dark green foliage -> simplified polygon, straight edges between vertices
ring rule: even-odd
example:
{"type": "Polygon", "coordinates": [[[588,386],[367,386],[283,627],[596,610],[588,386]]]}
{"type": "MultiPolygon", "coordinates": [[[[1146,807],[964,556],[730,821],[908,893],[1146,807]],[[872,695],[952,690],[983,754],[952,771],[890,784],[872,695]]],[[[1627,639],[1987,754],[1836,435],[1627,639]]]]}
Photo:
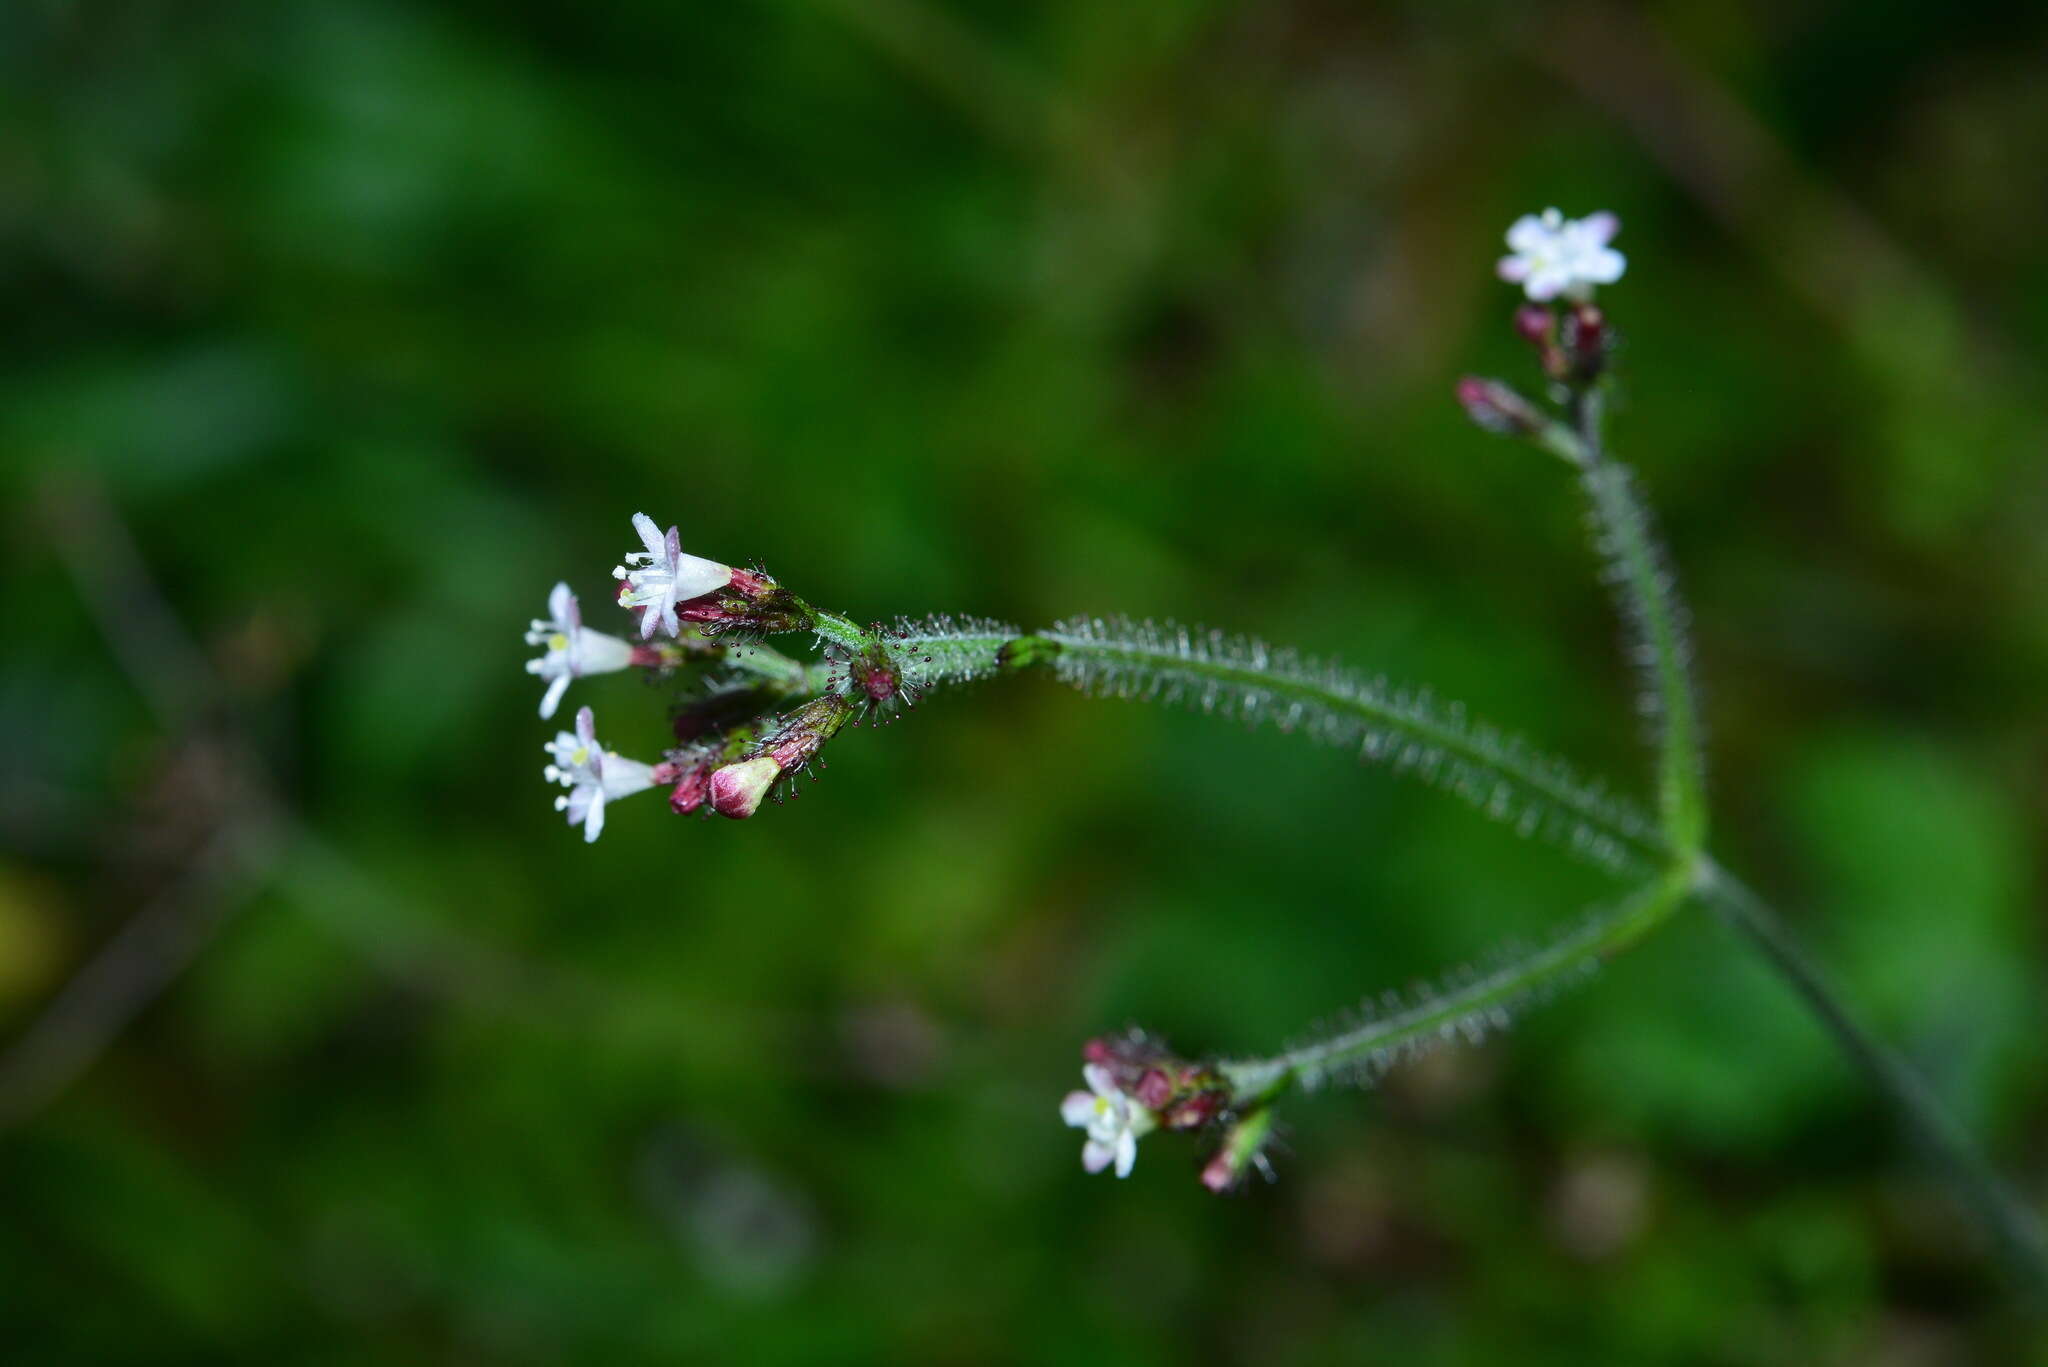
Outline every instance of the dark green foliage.
{"type": "MultiPolygon", "coordinates": [[[[1618,211],[1631,272],[1606,298],[1623,341],[1610,439],[1652,492],[1693,612],[1721,856],[1774,899],[2029,1193],[2048,1187],[2040,929],[2048,805],[2048,482],[2039,399],[2048,338],[2042,16],[1933,23],[1914,6],[1651,6],[1668,44],[1611,15],[1596,46],[1543,6],[737,0],[721,5],[21,0],[0,6],[0,625],[0,1029],[11,1042],[130,917],[169,904],[233,812],[269,813],[258,869],[199,890],[222,918],[187,969],[54,1099],[0,1133],[0,1338],[9,1361],[1168,1363],[2029,1362],[2033,1344],[1880,1107],[1743,948],[1706,918],[1685,919],[1503,1038],[1295,1109],[1279,1185],[1217,1203],[1163,1145],[1123,1184],[1084,1177],[1055,1111],[1086,1037],[1140,1018],[1192,1052],[1280,1040],[1317,1012],[1548,930],[1612,891],[1598,872],[1334,752],[1168,710],[1100,707],[1029,672],[835,741],[823,782],[744,826],[681,821],[637,798],[590,849],[551,812],[521,629],[559,577],[597,606],[637,509],[864,621],[944,610],[1034,624],[1096,611],[1201,621],[1436,687],[1593,774],[1644,773],[1613,630],[1567,481],[1529,452],[1470,432],[1449,396],[1457,372],[1520,373],[1509,291],[1488,277],[1502,227],[1527,208],[1618,211]],[[135,593],[93,606],[62,552],[94,553],[93,508],[115,509],[219,684],[185,687],[135,593]],[[1674,121],[1700,80],[1738,103],[1674,121]],[[94,621],[151,661],[131,676],[94,621]]],[[[624,675],[578,684],[626,754],[660,747],[661,710],[624,675]]]]}

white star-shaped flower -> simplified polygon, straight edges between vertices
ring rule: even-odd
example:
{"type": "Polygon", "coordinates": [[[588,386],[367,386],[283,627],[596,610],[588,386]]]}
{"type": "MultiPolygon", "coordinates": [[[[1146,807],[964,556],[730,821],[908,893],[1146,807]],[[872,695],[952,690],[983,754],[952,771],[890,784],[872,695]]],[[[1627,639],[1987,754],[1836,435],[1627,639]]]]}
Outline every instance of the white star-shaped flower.
{"type": "Polygon", "coordinates": [[[549,595],[549,619],[535,619],[525,637],[527,644],[544,646],[546,654],[525,664],[528,672],[550,680],[538,710],[542,719],[552,718],[571,679],[585,675],[623,670],[632,663],[633,648],[627,641],[582,627],[578,600],[566,583],[558,583],[549,595]]]}
{"type": "Polygon", "coordinates": [[[602,749],[594,735],[594,714],[587,705],[577,712],[575,732],[559,732],[555,740],[543,746],[554,761],[544,769],[545,778],[571,788],[569,794],[556,797],[555,809],[565,812],[570,825],[582,824],[586,842],[595,841],[603,828],[606,803],[654,787],[651,767],[602,749]]]}
{"type": "Polygon", "coordinates": [[[1617,216],[1603,211],[1578,220],[1566,220],[1556,208],[1549,208],[1541,215],[1524,215],[1511,226],[1505,237],[1512,254],[1501,258],[1497,268],[1500,279],[1522,285],[1529,299],[1540,302],[1561,296],[1577,299],[1589,298],[1594,286],[1615,283],[1625,271],[1626,258],[1608,245],[1620,227],[1617,216]]]}
{"type": "Polygon", "coordinates": [[[1066,1125],[1085,1129],[1087,1136],[1081,1156],[1085,1171],[1096,1174],[1113,1165],[1117,1177],[1127,1177],[1135,1162],[1137,1140],[1154,1128],[1155,1123],[1150,1111],[1116,1088],[1109,1070],[1097,1064],[1087,1064],[1082,1071],[1090,1090],[1070,1092],[1059,1108],[1066,1125]]]}
{"type": "Polygon", "coordinates": [[[676,604],[715,591],[731,582],[732,570],[725,565],[681,552],[678,528],[671,526],[664,535],[649,516],[636,512],[632,522],[646,550],[627,554],[622,564],[614,568],[613,575],[627,584],[627,591],[618,598],[624,607],[642,609],[641,636],[649,640],[658,628],[669,636],[678,636],[681,627],[676,614],[676,604]]]}

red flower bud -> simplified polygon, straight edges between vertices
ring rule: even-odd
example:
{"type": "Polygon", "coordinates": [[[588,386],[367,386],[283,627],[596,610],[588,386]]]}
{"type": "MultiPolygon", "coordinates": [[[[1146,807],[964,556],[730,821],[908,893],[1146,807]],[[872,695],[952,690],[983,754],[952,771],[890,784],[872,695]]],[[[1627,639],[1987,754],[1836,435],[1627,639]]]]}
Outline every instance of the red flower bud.
{"type": "Polygon", "coordinates": [[[1142,1075],[1132,1093],[1142,1104],[1155,1111],[1164,1110],[1173,1099],[1175,1090],[1172,1080],[1160,1069],[1149,1069],[1142,1075]]]}
{"type": "Polygon", "coordinates": [[[1535,346],[1546,347],[1552,343],[1555,318],[1550,308],[1543,304],[1529,303],[1518,308],[1514,316],[1514,328],[1518,334],[1535,346]]]}
{"type": "Polygon", "coordinates": [[[830,694],[816,699],[782,718],[773,731],[750,753],[716,769],[710,776],[710,801],[715,812],[736,820],[751,817],[784,774],[804,768],[853,715],[854,706],[847,698],[830,694]]]}
{"type": "Polygon", "coordinates": [[[1120,1090],[1154,1113],[1158,1127],[1173,1130],[1201,1129],[1222,1112],[1229,1096],[1227,1084],[1209,1065],[1179,1058],[1162,1042],[1137,1031],[1122,1035],[1092,1039],[1084,1045],[1084,1060],[1103,1069],[1120,1090]]]}
{"type": "Polygon", "coordinates": [[[1605,369],[1612,342],[1611,334],[1602,311],[1594,304],[1582,302],[1574,305],[1565,317],[1561,332],[1563,348],[1570,376],[1583,383],[1598,377],[1605,369]]]}
{"type": "Polygon", "coordinates": [[[671,807],[676,813],[686,815],[699,809],[710,796],[710,782],[712,771],[707,764],[686,769],[671,793],[671,807]]]}
{"type": "Polygon", "coordinates": [[[718,768],[709,778],[709,795],[714,810],[723,816],[733,819],[744,819],[753,816],[784,769],[772,756],[761,755],[718,768]]]}
{"type": "Polygon", "coordinates": [[[1459,380],[1456,387],[1456,397],[1472,421],[1485,430],[1505,435],[1532,436],[1544,429],[1546,419],[1532,403],[1507,385],[1495,380],[1466,376],[1459,380]]]}
{"type": "Polygon", "coordinates": [[[1554,379],[1564,379],[1569,367],[1565,352],[1557,343],[1557,318],[1550,306],[1544,304],[1530,303],[1518,308],[1514,316],[1514,329],[1534,350],[1543,372],[1554,379]]]}

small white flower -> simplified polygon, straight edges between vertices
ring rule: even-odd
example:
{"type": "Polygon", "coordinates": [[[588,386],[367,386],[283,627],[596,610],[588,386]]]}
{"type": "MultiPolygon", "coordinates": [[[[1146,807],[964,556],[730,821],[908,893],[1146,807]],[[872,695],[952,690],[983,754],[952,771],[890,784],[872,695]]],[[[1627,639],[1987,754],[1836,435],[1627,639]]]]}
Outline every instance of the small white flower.
{"type": "Polygon", "coordinates": [[[1500,259],[1497,270],[1501,279],[1522,285],[1529,299],[1540,302],[1562,295],[1579,300],[1590,296],[1593,286],[1616,282],[1624,272],[1627,259],[1608,245],[1620,227],[1617,216],[1603,211],[1578,220],[1566,220],[1557,208],[1548,208],[1541,216],[1525,215],[1512,224],[1505,237],[1512,254],[1500,259]]]}
{"type": "Polygon", "coordinates": [[[675,605],[721,588],[732,580],[730,567],[681,552],[678,528],[671,527],[664,535],[649,516],[636,512],[632,522],[646,550],[625,555],[624,563],[614,568],[613,575],[627,584],[627,591],[618,599],[625,608],[642,608],[641,636],[649,640],[658,628],[671,637],[681,632],[675,605]]]}
{"type": "Polygon", "coordinates": [[[1155,1127],[1151,1113],[1115,1087],[1110,1071],[1098,1064],[1088,1064],[1082,1069],[1090,1090],[1070,1092],[1061,1103],[1061,1115],[1066,1124],[1087,1130],[1081,1161],[1087,1173],[1099,1173],[1112,1164],[1119,1179],[1132,1171],[1138,1139],[1155,1127]]]}
{"type": "Polygon", "coordinates": [[[632,664],[633,648],[627,641],[582,627],[578,600],[566,583],[558,583],[549,596],[549,619],[535,619],[525,637],[527,644],[545,646],[544,657],[526,662],[526,671],[550,680],[538,712],[542,719],[552,718],[572,677],[622,670],[632,664]]]}
{"type": "Polygon", "coordinates": [[[570,793],[556,798],[555,809],[565,812],[570,825],[582,824],[586,842],[595,841],[603,828],[605,803],[654,787],[651,767],[602,749],[594,734],[594,713],[586,705],[577,714],[575,732],[559,732],[554,741],[543,746],[554,761],[543,770],[546,778],[570,788],[570,793]]]}

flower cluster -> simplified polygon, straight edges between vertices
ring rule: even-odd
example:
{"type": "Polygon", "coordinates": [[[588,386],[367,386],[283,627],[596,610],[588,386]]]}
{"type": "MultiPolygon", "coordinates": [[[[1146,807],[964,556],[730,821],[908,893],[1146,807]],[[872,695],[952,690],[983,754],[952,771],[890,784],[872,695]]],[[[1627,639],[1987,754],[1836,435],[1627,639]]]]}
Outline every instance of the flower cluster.
{"type": "MultiPolygon", "coordinates": [[[[605,803],[655,786],[672,785],[671,807],[680,814],[706,809],[734,819],[748,817],[795,772],[808,768],[822,745],[856,713],[855,697],[874,693],[872,678],[840,670],[827,694],[781,717],[776,707],[813,676],[786,659],[784,675],[773,681],[708,675],[697,682],[698,695],[674,714],[676,745],[658,765],[631,760],[597,746],[591,709],[580,710],[575,732],[563,731],[546,747],[552,760],[544,774],[570,789],[555,805],[593,841],[603,828],[605,803]]],[[[539,715],[552,718],[573,679],[635,667],[666,672],[686,663],[758,663],[765,653],[745,648],[752,634],[818,628],[815,612],[758,570],[739,569],[683,552],[678,527],[663,529],[643,512],[631,520],[642,549],[630,551],[612,571],[619,605],[635,617],[637,643],[585,627],[579,601],[566,583],[556,585],[548,600],[548,617],[534,620],[525,639],[545,652],[525,667],[546,682],[539,715]]],[[[876,670],[887,666],[886,650],[877,643],[876,670]]]]}
{"type": "Polygon", "coordinates": [[[1262,1104],[1240,1106],[1224,1077],[1212,1066],[1179,1058],[1160,1042],[1144,1034],[1135,1032],[1090,1041],[1084,1049],[1083,1077],[1088,1089],[1069,1092],[1059,1108],[1065,1124],[1086,1131],[1081,1163],[1090,1174],[1112,1169],[1118,1177],[1128,1176],[1134,1165],[1138,1140],[1154,1131],[1219,1131],[1223,1142],[1202,1173],[1202,1183],[1219,1192],[1234,1187],[1248,1168],[1263,1167],[1263,1147],[1269,1131],[1269,1112],[1262,1104]]]}
{"type": "MultiPolygon", "coordinates": [[[[1513,329],[1534,351],[1540,368],[1549,383],[1546,393],[1576,419],[1582,418],[1607,370],[1614,339],[1604,312],[1591,300],[1596,286],[1616,282],[1625,271],[1626,259],[1609,245],[1620,226],[1617,216],[1604,211],[1570,221],[1554,208],[1518,219],[1505,234],[1512,253],[1500,259],[1497,270],[1502,279],[1521,286],[1528,299],[1513,315],[1513,329]]],[[[1457,383],[1456,398],[1474,423],[1487,431],[1526,439],[1580,465],[1588,459],[1588,447],[1541,405],[1501,380],[1466,375],[1457,383]]]]}

